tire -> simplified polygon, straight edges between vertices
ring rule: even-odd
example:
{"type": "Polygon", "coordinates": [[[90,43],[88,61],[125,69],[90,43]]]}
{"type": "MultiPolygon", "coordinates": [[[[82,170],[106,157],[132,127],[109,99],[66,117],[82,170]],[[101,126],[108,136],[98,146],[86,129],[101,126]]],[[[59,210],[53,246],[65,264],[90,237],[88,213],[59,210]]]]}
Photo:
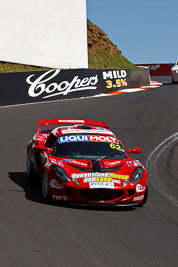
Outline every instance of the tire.
{"type": "Polygon", "coordinates": [[[143,205],[147,202],[148,194],[148,185],[147,185],[144,197],[142,204],[143,205]]]}
{"type": "Polygon", "coordinates": [[[173,76],[172,77],[172,84],[174,84],[178,83],[178,81],[174,81],[173,76]]]}
{"type": "Polygon", "coordinates": [[[27,154],[26,168],[27,178],[31,180],[33,178],[34,178],[35,173],[34,172],[32,168],[31,155],[29,150],[27,154]]]}
{"type": "Polygon", "coordinates": [[[42,191],[43,197],[46,201],[51,202],[50,186],[47,172],[45,171],[43,176],[42,183],[42,191]]]}

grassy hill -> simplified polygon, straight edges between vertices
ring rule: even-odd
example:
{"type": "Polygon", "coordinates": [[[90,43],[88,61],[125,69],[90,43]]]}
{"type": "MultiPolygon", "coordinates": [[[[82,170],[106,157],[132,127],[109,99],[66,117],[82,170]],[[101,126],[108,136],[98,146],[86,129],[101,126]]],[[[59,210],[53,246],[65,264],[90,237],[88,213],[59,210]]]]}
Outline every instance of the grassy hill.
{"type": "MultiPolygon", "coordinates": [[[[88,46],[88,52],[89,68],[94,69],[137,69],[137,68],[123,56],[121,51],[117,48],[117,46],[112,43],[109,39],[107,35],[99,28],[88,20],[87,19],[87,24],[88,46]]],[[[49,70],[50,68],[43,67],[39,67],[26,65],[11,63],[0,61],[0,72],[15,72],[26,71],[45,70],[49,70]]]]}
{"type": "Polygon", "coordinates": [[[98,69],[122,69],[120,68],[127,69],[135,69],[138,67],[136,67],[123,56],[121,51],[117,48],[103,31],[95,25],[93,24],[88,20],[87,23],[88,46],[88,50],[89,68],[98,69]]]}

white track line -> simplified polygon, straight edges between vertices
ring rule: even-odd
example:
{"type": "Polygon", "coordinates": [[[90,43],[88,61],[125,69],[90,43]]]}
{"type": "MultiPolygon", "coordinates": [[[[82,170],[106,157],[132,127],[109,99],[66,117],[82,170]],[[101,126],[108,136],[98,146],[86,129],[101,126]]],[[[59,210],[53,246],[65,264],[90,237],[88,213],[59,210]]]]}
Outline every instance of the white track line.
{"type": "Polygon", "coordinates": [[[174,205],[177,207],[178,207],[178,201],[166,187],[162,182],[158,174],[157,167],[157,162],[162,152],[173,142],[177,139],[178,139],[178,133],[175,133],[175,134],[171,136],[161,143],[150,155],[147,161],[146,166],[146,167],[148,174],[149,179],[154,187],[166,198],[174,205]]]}

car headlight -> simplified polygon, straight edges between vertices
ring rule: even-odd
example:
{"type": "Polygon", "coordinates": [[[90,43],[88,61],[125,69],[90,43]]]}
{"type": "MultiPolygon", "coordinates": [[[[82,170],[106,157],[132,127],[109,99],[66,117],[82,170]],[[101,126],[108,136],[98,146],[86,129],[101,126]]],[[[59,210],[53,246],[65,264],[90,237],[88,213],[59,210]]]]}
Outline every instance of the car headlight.
{"type": "Polygon", "coordinates": [[[143,166],[142,168],[141,166],[137,168],[133,171],[131,179],[131,184],[133,185],[137,183],[142,178],[143,174],[143,166]]]}
{"type": "Polygon", "coordinates": [[[54,164],[53,166],[53,170],[55,174],[56,174],[59,179],[66,183],[69,183],[70,181],[70,179],[67,173],[60,167],[54,164]]]}
{"type": "Polygon", "coordinates": [[[78,186],[80,185],[80,183],[76,178],[72,178],[72,182],[78,186]]]}

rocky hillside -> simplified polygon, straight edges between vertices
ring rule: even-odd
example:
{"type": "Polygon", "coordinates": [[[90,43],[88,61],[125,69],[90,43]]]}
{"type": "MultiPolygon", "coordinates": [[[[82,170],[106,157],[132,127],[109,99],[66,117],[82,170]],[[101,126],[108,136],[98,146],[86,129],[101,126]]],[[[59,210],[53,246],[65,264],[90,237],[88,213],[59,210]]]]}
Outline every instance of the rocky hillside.
{"type": "Polygon", "coordinates": [[[121,51],[117,48],[117,45],[113,44],[109,39],[107,35],[99,28],[88,20],[87,23],[88,46],[88,48],[89,68],[98,69],[107,69],[105,68],[112,69],[124,68],[127,69],[133,69],[137,68],[123,56],[121,51]]]}

